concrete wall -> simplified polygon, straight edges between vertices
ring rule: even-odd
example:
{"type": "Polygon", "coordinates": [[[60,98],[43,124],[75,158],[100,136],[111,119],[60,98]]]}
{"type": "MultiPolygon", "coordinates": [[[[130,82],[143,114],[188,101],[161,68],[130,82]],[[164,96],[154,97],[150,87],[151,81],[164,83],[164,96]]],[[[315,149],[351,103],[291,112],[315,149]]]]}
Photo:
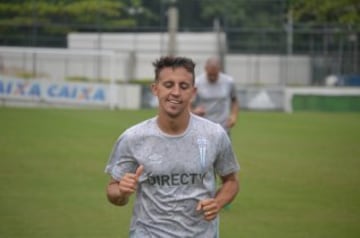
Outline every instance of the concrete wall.
{"type": "Polygon", "coordinates": [[[311,81],[311,66],[310,57],[306,56],[290,56],[268,55],[226,55],[226,71],[234,76],[238,85],[270,86],[297,85],[309,85],[311,81]]]}
{"type": "MultiPolygon", "coordinates": [[[[152,80],[154,75],[152,63],[154,60],[167,52],[167,33],[144,33],[132,34],[128,33],[120,34],[109,33],[103,34],[71,33],[68,37],[68,49],[21,48],[17,47],[0,47],[0,71],[7,73],[11,71],[21,71],[29,73],[36,73],[38,78],[42,77],[47,79],[63,81],[66,77],[76,77],[80,76],[95,80],[99,79],[111,81],[128,81],[132,79],[147,79],[152,80]]],[[[282,86],[286,85],[307,86],[311,81],[311,64],[309,56],[298,56],[226,54],[224,58],[225,62],[225,71],[234,76],[236,83],[241,86],[282,86]]],[[[197,75],[202,72],[206,59],[211,56],[216,55],[219,50],[219,44],[221,49],[225,48],[225,35],[220,36],[220,41],[214,32],[208,33],[179,33],[177,37],[178,49],[178,55],[189,57],[193,59],[197,65],[196,70],[197,75]]]]}
{"type": "MultiPolygon", "coordinates": [[[[116,52],[116,55],[121,55],[126,58],[121,65],[126,65],[126,69],[121,73],[123,80],[136,79],[153,78],[153,67],[151,63],[157,58],[167,54],[168,50],[168,33],[104,33],[100,34],[82,33],[70,33],[68,36],[68,49],[93,49],[112,50],[116,52]]],[[[205,32],[201,33],[177,33],[177,55],[185,56],[191,58],[196,62],[202,64],[209,56],[216,55],[219,51],[219,46],[224,51],[226,39],[224,33],[219,37],[213,32],[205,32]]],[[[196,69],[199,74],[201,70],[199,67],[196,69]]]]}

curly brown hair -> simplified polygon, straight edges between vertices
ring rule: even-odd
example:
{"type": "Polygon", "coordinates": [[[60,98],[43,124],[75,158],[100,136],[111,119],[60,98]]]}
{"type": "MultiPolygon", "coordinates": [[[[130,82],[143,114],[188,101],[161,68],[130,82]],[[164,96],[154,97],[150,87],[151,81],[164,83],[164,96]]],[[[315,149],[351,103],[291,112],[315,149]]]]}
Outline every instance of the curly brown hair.
{"type": "Polygon", "coordinates": [[[193,84],[195,80],[195,65],[196,65],[190,58],[182,57],[165,56],[158,59],[153,62],[153,66],[155,67],[155,81],[158,81],[159,74],[162,69],[169,67],[173,68],[177,68],[181,67],[186,69],[188,72],[192,74],[193,78],[193,84]]]}

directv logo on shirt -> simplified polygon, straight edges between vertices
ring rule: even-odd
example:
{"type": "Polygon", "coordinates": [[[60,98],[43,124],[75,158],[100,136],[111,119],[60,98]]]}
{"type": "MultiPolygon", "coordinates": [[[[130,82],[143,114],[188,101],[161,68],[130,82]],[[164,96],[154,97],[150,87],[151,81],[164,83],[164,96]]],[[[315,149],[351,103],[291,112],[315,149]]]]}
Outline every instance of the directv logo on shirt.
{"type": "Polygon", "coordinates": [[[181,174],[177,173],[173,173],[175,174],[163,175],[149,176],[148,180],[147,181],[149,185],[154,185],[156,184],[162,186],[172,186],[187,185],[198,184],[202,184],[205,176],[206,176],[206,173],[202,174],[196,173],[183,173],[181,174]]]}

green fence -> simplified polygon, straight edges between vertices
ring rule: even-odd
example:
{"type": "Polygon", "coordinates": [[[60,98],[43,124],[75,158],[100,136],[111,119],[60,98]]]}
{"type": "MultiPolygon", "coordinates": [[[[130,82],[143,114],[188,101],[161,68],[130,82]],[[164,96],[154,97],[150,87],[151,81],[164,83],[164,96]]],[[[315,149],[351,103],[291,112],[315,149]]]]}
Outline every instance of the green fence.
{"type": "Polygon", "coordinates": [[[323,111],[344,112],[360,112],[360,96],[335,96],[313,95],[294,95],[292,102],[292,107],[294,111],[323,111]]]}

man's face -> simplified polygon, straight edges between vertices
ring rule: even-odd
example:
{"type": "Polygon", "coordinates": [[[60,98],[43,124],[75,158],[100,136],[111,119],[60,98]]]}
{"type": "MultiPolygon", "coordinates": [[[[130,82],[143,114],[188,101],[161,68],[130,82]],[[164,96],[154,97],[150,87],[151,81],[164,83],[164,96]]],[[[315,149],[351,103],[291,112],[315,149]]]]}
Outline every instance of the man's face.
{"type": "Polygon", "coordinates": [[[218,66],[214,65],[208,65],[208,67],[207,65],[205,69],[206,71],[207,77],[209,81],[210,82],[214,83],[215,82],[218,80],[219,72],[220,70],[218,66]]]}
{"type": "Polygon", "coordinates": [[[158,98],[159,103],[159,107],[160,113],[164,113],[171,117],[177,117],[185,112],[189,112],[189,107],[192,99],[196,92],[193,81],[193,75],[185,69],[181,67],[175,68],[168,67],[163,69],[159,74],[158,81],[153,84],[152,87],[153,94],[158,98]]]}

